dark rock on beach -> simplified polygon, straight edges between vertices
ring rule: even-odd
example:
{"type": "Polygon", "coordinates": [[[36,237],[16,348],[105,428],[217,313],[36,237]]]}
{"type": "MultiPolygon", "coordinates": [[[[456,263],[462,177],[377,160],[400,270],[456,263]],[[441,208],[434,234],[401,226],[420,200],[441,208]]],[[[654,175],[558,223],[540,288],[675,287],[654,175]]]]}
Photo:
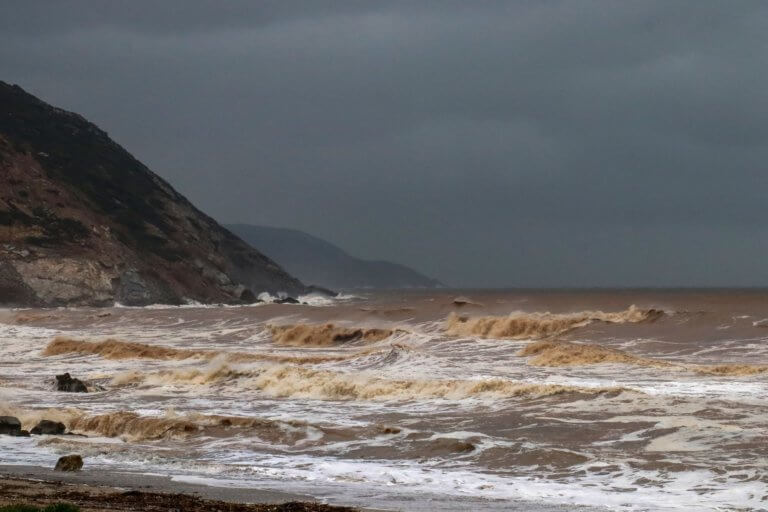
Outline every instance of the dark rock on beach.
{"type": "Polygon", "coordinates": [[[109,137],[107,133],[78,115],[49,105],[17,86],[0,81],[0,306],[111,306],[116,302],[137,306],[155,303],[178,304],[193,301],[204,303],[241,303],[254,301],[259,292],[305,294],[306,287],[274,262],[197,209],[189,201],[109,137]]]}
{"type": "Polygon", "coordinates": [[[81,455],[74,454],[60,457],[57,462],[54,469],[57,471],[78,471],[82,469],[83,465],[83,461],[81,455]]]}
{"type": "Polygon", "coordinates": [[[81,380],[71,377],[69,373],[64,374],[55,376],[57,383],[57,390],[64,392],[81,392],[83,393],[88,392],[87,386],[81,380]]]}
{"type": "Polygon", "coordinates": [[[31,434],[36,435],[62,435],[65,433],[66,429],[65,425],[60,422],[56,422],[49,420],[41,420],[30,432],[31,434]]]}
{"type": "MultiPolygon", "coordinates": [[[[45,475],[44,479],[0,478],[0,503],[26,503],[43,508],[54,503],[65,501],[74,505],[85,511],[159,512],[354,512],[358,509],[328,505],[314,502],[303,502],[280,500],[280,504],[270,503],[253,503],[258,500],[277,501],[265,490],[266,498],[260,498],[261,493],[252,495],[248,503],[243,503],[229,497],[226,502],[203,497],[210,491],[202,485],[199,490],[202,495],[182,494],[177,491],[178,487],[169,487],[163,492],[149,492],[149,485],[140,487],[135,484],[136,478],[123,478],[114,483],[110,482],[108,474],[104,478],[108,486],[84,484],[93,478],[95,472],[90,472],[71,479],[63,475],[45,475]]],[[[232,490],[232,498],[238,495],[237,491],[232,490]]]]}
{"type": "Polygon", "coordinates": [[[327,288],[322,286],[314,285],[309,285],[307,288],[307,292],[321,295],[329,297],[336,297],[339,293],[327,288]]]}

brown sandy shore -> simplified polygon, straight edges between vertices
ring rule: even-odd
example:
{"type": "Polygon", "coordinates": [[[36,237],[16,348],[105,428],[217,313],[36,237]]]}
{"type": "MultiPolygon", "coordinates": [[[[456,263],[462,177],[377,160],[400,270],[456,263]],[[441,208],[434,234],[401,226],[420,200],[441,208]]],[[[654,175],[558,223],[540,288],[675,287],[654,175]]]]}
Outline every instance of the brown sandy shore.
{"type": "MultiPolygon", "coordinates": [[[[142,474],[85,470],[74,473],[64,473],[41,467],[0,464],[0,505],[23,503],[37,505],[65,502],[79,506],[83,512],[131,511],[152,512],[377,512],[370,508],[361,509],[318,503],[310,496],[250,488],[216,487],[175,481],[168,477],[142,474]]],[[[524,512],[606,512],[603,508],[568,505],[553,505],[512,500],[498,503],[498,510],[524,512]]],[[[463,507],[459,499],[449,507],[436,503],[414,503],[412,507],[397,507],[401,511],[432,511],[454,510],[473,511],[473,503],[467,502],[463,507]]]]}
{"type": "Polygon", "coordinates": [[[32,466],[0,466],[0,505],[20,503],[39,505],[61,502],[71,503],[79,506],[83,512],[127,511],[162,512],[324,512],[353,512],[357,509],[327,505],[314,502],[311,497],[271,491],[252,489],[213,487],[177,482],[165,477],[127,473],[109,473],[90,471],[63,473],[32,466]]]}

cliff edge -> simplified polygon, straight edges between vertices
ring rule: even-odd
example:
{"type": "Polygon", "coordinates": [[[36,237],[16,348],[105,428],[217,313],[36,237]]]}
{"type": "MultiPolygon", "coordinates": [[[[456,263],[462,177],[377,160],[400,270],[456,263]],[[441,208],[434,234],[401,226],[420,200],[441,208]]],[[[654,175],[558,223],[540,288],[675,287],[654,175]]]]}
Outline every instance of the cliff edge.
{"type": "Polygon", "coordinates": [[[97,127],[80,116],[49,105],[16,86],[0,81],[0,306],[55,306],[170,303],[175,304],[192,301],[233,303],[252,302],[260,292],[297,294],[306,288],[282,268],[193,206],[190,202],[97,127]]]}

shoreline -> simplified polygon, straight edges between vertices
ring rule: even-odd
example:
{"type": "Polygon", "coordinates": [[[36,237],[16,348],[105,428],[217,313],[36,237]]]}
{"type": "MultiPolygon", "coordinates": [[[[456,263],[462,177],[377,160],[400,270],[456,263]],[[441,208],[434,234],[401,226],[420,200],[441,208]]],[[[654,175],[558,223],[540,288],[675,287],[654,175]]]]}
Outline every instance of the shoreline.
{"type": "MultiPolygon", "coordinates": [[[[322,503],[312,496],[293,493],[242,487],[219,487],[173,480],[170,476],[97,469],[86,469],[70,473],[37,466],[0,464],[0,506],[11,504],[28,504],[40,506],[61,502],[77,505],[84,512],[109,512],[113,511],[134,512],[390,512],[379,508],[346,506],[322,503]]],[[[608,512],[604,507],[536,502],[511,498],[507,500],[494,500],[496,506],[492,509],[507,512],[608,512]]],[[[476,502],[459,500],[449,504],[445,502],[432,502],[405,504],[390,510],[400,512],[419,511],[436,512],[444,510],[468,512],[474,510],[476,502]]]]}
{"type": "Polygon", "coordinates": [[[130,511],[155,512],[177,510],[196,512],[226,511],[231,512],[265,512],[269,511],[302,512],[354,512],[360,509],[319,503],[311,496],[252,488],[218,487],[176,481],[167,476],[85,469],[81,471],[69,473],[36,466],[17,465],[0,465],[0,505],[17,504],[45,505],[60,502],[72,503],[80,507],[83,512],[130,511]]]}

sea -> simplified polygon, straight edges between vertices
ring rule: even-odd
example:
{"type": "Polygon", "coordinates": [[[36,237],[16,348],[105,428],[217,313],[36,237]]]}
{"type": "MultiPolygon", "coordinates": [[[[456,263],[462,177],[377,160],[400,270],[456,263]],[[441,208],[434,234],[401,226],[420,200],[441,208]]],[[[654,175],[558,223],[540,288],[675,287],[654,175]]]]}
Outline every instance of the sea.
{"type": "Polygon", "coordinates": [[[358,291],[336,297],[304,296],[301,304],[262,303],[246,306],[206,305],[0,310],[0,415],[17,416],[27,430],[43,419],[61,421],[73,435],[20,437],[0,436],[0,464],[51,467],[60,455],[79,453],[88,469],[167,476],[178,481],[225,487],[253,487],[310,495],[327,502],[382,510],[509,511],[512,503],[623,511],[755,511],[768,509],[768,290],[442,290],[358,291]],[[57,392],[55,376],[66,372],[88,384],[88,393],[57,392]]]}

